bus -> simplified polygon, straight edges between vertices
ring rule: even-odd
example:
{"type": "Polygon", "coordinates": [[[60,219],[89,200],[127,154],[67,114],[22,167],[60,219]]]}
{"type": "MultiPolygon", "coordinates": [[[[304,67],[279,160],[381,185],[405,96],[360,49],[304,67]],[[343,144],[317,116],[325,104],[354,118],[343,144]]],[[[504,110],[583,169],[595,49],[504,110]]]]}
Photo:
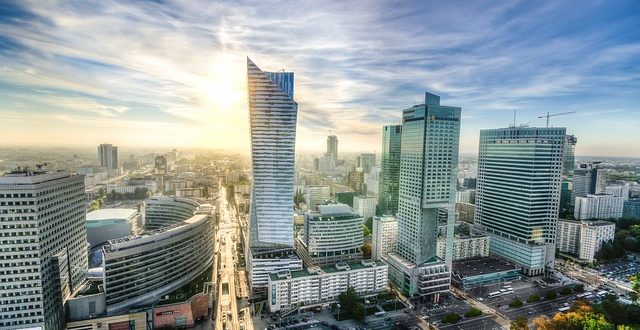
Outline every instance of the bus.
{"type": "Polygon", "coordinates": [[[502,292],[498,291],[494,292],[489,293],[488,298],[494,298],[499,296],[502,295],[502,292]]]}

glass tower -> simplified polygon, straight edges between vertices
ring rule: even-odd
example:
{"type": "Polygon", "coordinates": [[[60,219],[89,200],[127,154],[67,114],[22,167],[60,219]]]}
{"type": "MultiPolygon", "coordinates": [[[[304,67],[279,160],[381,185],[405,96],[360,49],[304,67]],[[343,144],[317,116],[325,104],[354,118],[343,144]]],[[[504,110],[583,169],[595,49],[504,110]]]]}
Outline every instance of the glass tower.
{"type": "Polygon", "coordinates": [[[248,98],[253,179],[250,213],[250,247],[264,247],[293,246],[293,216],[294,170],[297,105],[293,98],[294,88],[294,74],[290,72],[264,72],[247,57],[248,85],[248,98]]]}
{"type": "Polygon", "coordinates": [[[561,189],[566,132],[566,128],[545,128],[512,127],[508,128],[481,130],[480,135],[475,220],[475,227],[491,236],[490,254],[495,254],[520,266],[526,274],[531,276],[543,274],[547,270],[552,270],[555,253],[555,241],[561,189]]]}
{"type": "Polygon", "coordinates": [[[398,194],[399,184],[402,125],[389,125],[383,127],[382,142],[382,148],[381,169],[379,181],[378,208],[379,215],[396,215],[398,208],[398,194]]]}

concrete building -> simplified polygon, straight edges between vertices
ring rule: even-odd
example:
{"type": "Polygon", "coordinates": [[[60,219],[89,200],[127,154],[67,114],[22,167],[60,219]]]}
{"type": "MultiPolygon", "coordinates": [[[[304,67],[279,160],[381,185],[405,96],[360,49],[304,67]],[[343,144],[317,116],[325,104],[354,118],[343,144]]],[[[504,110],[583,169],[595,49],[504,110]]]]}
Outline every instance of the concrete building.
{"type": "Polygon", "coordinates": [[[388,263],[391,282],[406,296],[420,295],[437,302],[441,294],[448,292],[450,283],[450,267],[452,260],[453,227],[455,220],[454,210],[458,160],[461,108],[441,105],[439,96],[426,92],[425,103],[403,110],[398,212],[398,238],[396,252],[388,254],[384,260],[388,263]],[[447,252],[444,260],[437,258],[437,236],[438,214],[441,208],[447,209],[447,252]]]}
{"type": "Polygon", "coordinates": [[[629,184],[625,184],[623,185],[613,185],[605,186],[604,191],[605,194],[613,195],[617,197],[622,197],[625,201],[629,199],[630,191],[630,186],[629,184]]]}
{"type": "Polygon", "coordinates": [[[400,166],[401,145],[402,129],[402,125],[389,125],[383,127],[382,139],[381,170],[379,179],[378,200],[378,215],[396,215],[398,207],[398,197],[400,166]]]}
{"type": "Polygon", "coordinates": [[[42,165],[35,170],[21,169],[11,172],[0,177],[0,329],[63,329],[65,320],[65,303],[72,293],[78,289],[85,278],[88,266],[84,180],[83,175],[70,175],[67,171],[47,172],[42,165]]]}
{"type": "Polygon", "coordinates": [[[475,197],[476,193],[475,189],[463,189],[465,190],[460,190],[456,192],[456,203],[460,203],[475,204],[475,197]]]}
{"type": "Polygon", "coordinates": [[[118,148],[118,147],[111,144],[101,144],[97,147],[98,153],[98,165],[106,168],[110,174],[119,174],[118,148]]]}
{"type": "MultiPolygon", "coordinates": [[[[455,236],[453,242],[452,257],[453,261],[484,257],[488,257],[489,255],[490,237],[483,235],[476,236],[455,236]]],[[[442,259],[444,259],[446,252],[446,241],[443,237],[437,240],[437,256],[442,259]]]]}
{"type": "Polygon", "coordinates": [[[561,252],[565,252],[574,255],[587,262],[593,262],[596,253],[600,250],[603,242],[614,240],[615,234],[615,223],[611,222],[598,220],[594,221],[580,221],[561,219],[558,224],[558,248],[561,252]]]}
{"type": "Polygon", "coordinates": [[[354,207],[354,203],[353,203],[355,196],[355,192],[349,191],[345,192],[335,192],[334,196],[337,202],[340,203],[348,205],[353,208],[354,207]]]}
{"type": "Polygon", "coordinates": [[[348,187],[352,189],[357,195],[366,194],[366,187],[364,179],[364,172],[357,170],[353,170],[348,173],[347,182],[348,187]]]}
{"type": "Polygon", "coordinates": [[[475,230],[490,235],[491,253],[518,265],[526,275],[533,276],[553,272],[555,255],[556,226],[559,209],[566,128],[511,127],[506,128],[481,130],[480,135],[476,205],[474,224],[475,230]]]}
{"type": "Polygon", "coordinates": [[[305,197],[306,197],[307,210],[311,211],[315,211],[318,204],[322,204],[327,201],[330,197],[330,187],[321,185],[310,185],[306,187],[305,197]]]}
{"type": "Polygon", "coordinates": [[[603,194],[606,183],[607,175],[606,170],[597,167],[599,163],[581,163],[574,171],[574,175],[572,185],[572,190],[571,205],[574,206],[576,197],[585,197],[590,194],[603,194]]]}
{"type": "Polygon", "coordinates": [[[177,224],[191,217],[196,214],[211,214],[213,206],[202,200],[191,198],[186,198],[171,196],[153,196],[146,200],[143,205],[144,219],[144,226],[146,230],[155,230],[177,224]]]}
{"type": "Polygon", "coordinates": [[[580,241],[580,258],[588,262],[593,262],[595,255],[601,248],[603,242],[612,241],[615,236],[615,223],[604,221],[588,221],[584,222],[581,230],[580,241]]]}
{"type": "Polygon", "coordinates": [[[454,262],[452,268],[452,284],[461,290],[465,291],[493,284],[519,280],[522,276],[520,270],[512,264],[496,258],[481,258],[477,259],[458,261],[454,262]]]}
{"type": "Polygon", "coordinates": [[[150,329],[147,325],[147,314],[144,312],[135,312],[137,313],[124,314],[113,316],[109,316],[76,321],[68,322],[66,326],[66,330],[81,330],[126,329],[145,330],[150,329]]]}
{"type": "Polygon", "coordinates": [[[305,267],[316,266],[327,266],[342,262],[357,262],[363,259],[361,248],[364,242],[363,230],[365,225],[363,217],[354,212],[348,205],[342,204],[317,205],[317,211],[310,211],[305,214],[304,233],[296,239],[296,249],[302,258],[305,267]]]}
{"type": "Polygon", "coordinates": [[[379,189],[380,167],[373,166],[368,173],[364,173],[364,178],[366,189],[367,194],[373,196],[377,196],[379,189]]]}
{"type": "Polygon", "coordinates": [[[390,216],[385,216],[377,217],[377,216],[373,218],[372,239],[371,237],[372,249],[371,257],[375,260],[380,260],[391,252],[395,252],[397,241],[398,222],[396,217],[390,216]]]}
{"type": "Polygon", "coordinates": [[[364,218],[365,220],[374,216],[376,211],[377,202],[377,198],[373,196],[355,196],[353,200],[353,207],[354,211],[364,218]]]}
{"type": "Polygon", "coordinates": [[[640,198],[633,198],[635,199],[630,199],[624,202],[623,207],[623,217],[630,218],[640,218],[640,198]]]}
{"type": "Polygon", "coordinates": [[[137,232],[142,229],[142,218],[139,212],[134,209],[100,209],[87,213],[86,217],[87,239],[91,247],[101,244],[113,239],[129,236],[137,232]]]}
{"type": "Polygon", "coordinates": [[[335,302],[339,294],[351,286],[361,296],[372,296],[386,290],[388,270],[384,263],[370,260],[364,260],[356,263],[339,263],[333,266],[321,268],[315,267],[297,271],[285,270],[270,274],[268,284],[268,307],[271,312],[284,312],[297,308],[301,308],[305,306],[326,304],[335,302]]]}
{"type": "Polygon", "coordinates": [[[458,220],[473,224],[474,220],[475,206],[474,204],[464,203],[456,203],[456,212],[458,215],[458,220]]]}
{"type": "Polygon", "coordinates": [[[623,216],[624,198],[611,195],[597,194],[599,195],[588,195],[585,197],[576,197],[575,202],[574,217],[579,220],[600,219],[617,219],[623,216]]]}
{"type": "Polygon", "coordinates": [[[294,99],[294,74],[290,72],[264,72],[247,57],[248,101],[251,143],[252,184],[251,203],[249,215],[249,240],[246,253],[251,290],[254,292],[265,291],[269,273],[276,270],[291,269],[298,269],[303,265],[293,249],[294,242],[293,221],[294,172],[297,105],[294,99]]]}

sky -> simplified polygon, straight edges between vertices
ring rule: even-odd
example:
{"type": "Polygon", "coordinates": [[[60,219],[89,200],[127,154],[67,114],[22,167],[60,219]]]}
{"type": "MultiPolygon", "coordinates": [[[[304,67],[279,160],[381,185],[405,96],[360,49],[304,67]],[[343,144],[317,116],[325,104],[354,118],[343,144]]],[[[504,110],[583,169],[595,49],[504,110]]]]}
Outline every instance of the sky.
{"type": "Polygon", "coordinates": [[[107,142],[122,146],[199,147],[248,153],[249,149],[246,85],[246,56],[266,71],[295,71],[295,98],[298,103],[297,151],[323,151],[329,131],[338,136],[340,151],[380,153],[382,125],[400,123],[402,109],[424,102],[425,90],[441,96],[441,104],[462,107],[460,153],[477,153],[479,129],[509,126],[517,109],[517,123],[544,127],[546,113],[576,112],[549,119],[552,126],[563,126],[578,138],[577,155],[640,157],[640,1],[168,1],[0,1],[0,146],[22,145],[89,146],[107,142]]]}

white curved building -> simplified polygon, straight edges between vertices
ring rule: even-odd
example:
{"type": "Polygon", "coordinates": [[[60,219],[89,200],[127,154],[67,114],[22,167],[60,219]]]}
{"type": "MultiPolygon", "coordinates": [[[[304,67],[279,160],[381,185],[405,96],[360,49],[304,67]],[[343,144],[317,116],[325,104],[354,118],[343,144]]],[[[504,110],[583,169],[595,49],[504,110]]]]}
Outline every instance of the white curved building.
{"type": "Polygon", "coordinates": [[[211,216],[204,214],[197,214],[171,227],[167,227],[154,231],[146,232],[142,235],[123,238],[109,241],[108,245],[103,246],[104,290],[108,314],[124,311],[131,307],[149,304],[158,300],[164,295],[169,293],[187,283],[211,266],[213,259],[214,231],[214,223],[211,216]]]}
{"type": "Polygon", "coordinates": [[[170,196],[154,196],[144,201],[145,227],[146,230],[156,230],[165,227],[174,225],[191,217],[195,214],[206,213],[211,213],[212,206],[192,198],[185,198],[170,196]]]}

